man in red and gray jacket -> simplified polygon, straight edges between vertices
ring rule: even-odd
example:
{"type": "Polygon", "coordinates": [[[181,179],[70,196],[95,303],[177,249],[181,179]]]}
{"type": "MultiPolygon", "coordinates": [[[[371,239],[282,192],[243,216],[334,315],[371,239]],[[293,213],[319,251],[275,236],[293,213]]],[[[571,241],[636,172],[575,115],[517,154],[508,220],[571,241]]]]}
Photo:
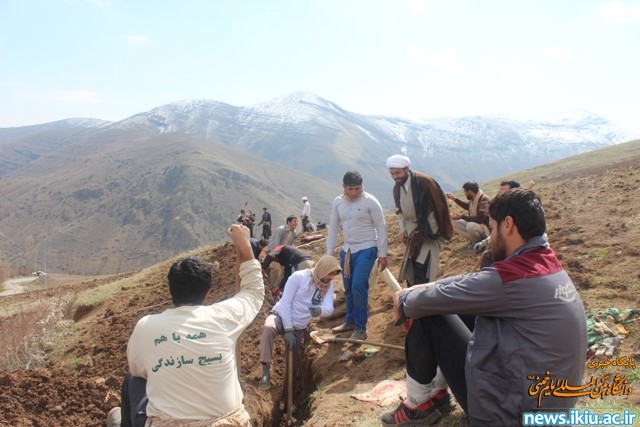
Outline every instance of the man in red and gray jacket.
{"type": "Polygon", "coordinates": [[[427,425],[437,422],[444,411],[452,409],[447,391],[434,392],[432,382],[438,365],[457,401],[468,415],[471,425],[521,425],[523,412],[536,410],[551,411],[565,411],[575,406],[576,397],[531,395],[530,391],[540,379],[547,377],[554,382],[566,381],[569,386],[581,386],[587,346],[586,322],[583,304],[572,282],[545,238],[546,221],[540,199],[531,190],[515,189],[495,196],[489,207],[495,264],[474,273],[448,278],[402,290],[393,295],[398,324],[413,320],[406,338],[407,399],[394,410],[381,416],[384,426],[427,425]],[[457,315],[476,314],[475,328],[472,333],[457,315]]]}

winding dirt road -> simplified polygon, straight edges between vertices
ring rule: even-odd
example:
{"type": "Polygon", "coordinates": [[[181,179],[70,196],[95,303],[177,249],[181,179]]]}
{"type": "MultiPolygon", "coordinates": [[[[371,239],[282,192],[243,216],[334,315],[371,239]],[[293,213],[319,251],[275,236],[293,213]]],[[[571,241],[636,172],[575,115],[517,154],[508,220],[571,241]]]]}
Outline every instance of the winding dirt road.
{"type": "Polygon", "coordinates": [[[22,293],[27,291],[27,287],[23,286],[38,279],[31,277],[22,277],[20,278],[15,278],[7,280],[3,283],[4,291],[0,292],[0,296],[12,295],[15,294],[22,293]]]}

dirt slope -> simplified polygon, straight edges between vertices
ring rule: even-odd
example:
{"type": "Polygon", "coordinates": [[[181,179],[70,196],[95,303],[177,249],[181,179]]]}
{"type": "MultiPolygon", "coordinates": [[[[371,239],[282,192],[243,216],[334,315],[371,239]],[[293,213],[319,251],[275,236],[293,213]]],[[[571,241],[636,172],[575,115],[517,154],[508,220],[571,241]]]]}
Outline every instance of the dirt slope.
{"type": "MultiPolygon", "coordinates": [[[[126,343],[136,321],[145,314],[162,310],[169,305],[164,276],[172,259],[150,268],[133,274],[94,280],[0,299],[0,320],[7,323],[10,319],[4,316],[6,307],[25,304],[39,297],[53,298],[56,293],[75,292],[108,284],[118,287],[118,291],[100,304],[76,307],[70,315],[75,322],[63,340],[58,340],[49,353],[48,369],[39,370],[0,371],[0,426],[103,426],[106,412],[119,403],[119,388],[126,365],[126,343]]],[[[640,148],[635,148],[622,159],[608,160],[605,165],[583,161],[571,166],[521,172],[508,178],[524,182],[532,179],[547,211],[549,240],[579,289],[588,310],[615,307],[620,309],[640,307],[640,273],[637,267],[640,255],[640,148]]],[[[378,416],[387,409],[352,399],[351,394],[367,390],[383,379],[403,379],[404,353],[393,349],[381,349],[374,357],[365,357],[361,348],[348,345],[310,343],[307,348],[307,370],[296,394],[301,422],[313,427],[341,425],[365,426],[378,424],[378,416]],[[339,360],[346,350],[354,351],[353,356],[344,362],[339,360]]],[[[241,381],[245,392],[245,403],[256,426],[281,425],[279,406],[283,379],[283,346],[279,340],[276,348],[274,380],[276,386],[269,390],[255,387],[260,373],[257,348],[262,324],[271,305],[268,298],[258,317],[243,336],[241,381]]],[[[391,291],[380,282],[370,297],[369,340],[403,345],[404,333],[393,325],[391,291]]],[[[235,250],[228,244],[217,248],[205,248],[195,252],[201,256],[221,263],[211,300],[218,300],[233,294],[235,250]]],[[[440,272],[442,276],[470,271],[477,258],[474,253],[465,248],[465,242],[456,237],[445,249],[440,272]]],[[[390,214],[387,218],[390,238],[389,264],[392,272],[397,274],[402,250],[397,239],[398,230],[395,218],[390,214]]],[[[634,322],[630,327],[630,334],[616,354],[640,359],[640,328],[634,322]]],[[[630,375],[634,390],[631,395],[614,397],[621,407],[640,407],[639,377],[630,375]]],[[[446,426],[465,426],[467,418],[458,410],[440,423],[446,426]]],[[[317,259],[324,253],[324,241],[304,247],[317,259]]],[[[342,322],[341,318],[317,323],[316,328],[329,328],[342,322]]],[[[484,190],[493,196],[497,183],[487,183],[484,190]]]]}

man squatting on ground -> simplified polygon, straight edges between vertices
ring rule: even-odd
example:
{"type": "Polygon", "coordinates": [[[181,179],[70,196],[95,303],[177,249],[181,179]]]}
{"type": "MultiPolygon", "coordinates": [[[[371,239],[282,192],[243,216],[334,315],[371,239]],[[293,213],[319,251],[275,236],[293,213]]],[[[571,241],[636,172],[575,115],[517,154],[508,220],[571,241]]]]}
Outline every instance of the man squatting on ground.
{"type": "MultiPolygon", "coordinates": [[[[504,426],[521,424],[523,412],[538,409],[538,396],[528,395],[532,382],[526,377],[533,375],[545,376],[547,370],[552,381],[567,380],[569,385],[581,386],[587,345],[586,322],[583,304],[571,280],[544,238],[546,223],[543,208],[537,195],[529,190],[516,189],[497,195],[490,204],[491,239],[496,263],[478,272],[449,278],[399,291],[394,296],[394,306],[399,324],[413,318],[405,343],[407,382],[407,399],[394,410],[381,417],[384,426],[411,425],[422,419],[424,425],[437,422],[441,415],[439,408],[448,409],[445,394],[434,396],[432,381],[436,373],[436,365],[440,367],[457,401],[468,415],[471,426],[504,426]],[[477,314],[475,328],[472,334],[456,314],[477,314]]],[[[577,399],[552,396],[543,396],[541,403],[542,410],[564,410],[574,407],[577,399]]]]}
{"type": "Polygon", "coordinates": [[[148,315],[139,320],[129,340],[127,352],[129,367],[122,389],[122,426],[144,427],[147,416],[150,422],[146,426],[218,426],[223,425],[250,426],[250,417],[242,404],[243,396],[238,377],[235,348],[239,336],[255,318],[263,303],[264,289],[259,262],[255,260],[249,241],[249,229],[235,223],[226,232],[236,246],[242,262],[240,266],[241,290],[231,298],[209,305],[205,305],[212,283],[212,272],[210,264],[198,258],[190,257],[174,263],[168,273],[169,290],[174,306],[159,314],[148,315]]]}
{"type": "Polygon", "coordinates": [[[343,178],[343,194],[335,198],[332,205],[329,230],[327,240],[327,255],[333,255],[336,246],[339,228],[341,228],[344,242],[340,255],[340,264],[342,268],[346,303],[346,314],[345,323],[331,330],[336,333],[354,330],[351,339],[363,340],[367,337],[366,331],[368,316],[368,280],[373,266],[377,258],[381,271],[387,267],[387,234],[382,207],[375,197],[364,191],[362,175],[355,171],[348,171],[343,178]]]}
{"type": "Polygon", "coordinates": [[[457,198],[451,193],[446,193],[446,197],[451,200],[464,209],[468,210],[468,215],[463,215],[459,213],[454,213],[450,215],[453,222],[454,231],[469,240],[471,248],[486,237],[489,227],[488,208],[490,200],[488,196],[480,189],[478,184],[474,181],[468,181],[463,184],[463,191],[467,202],[461,200],[457,198]]]}
{"type": "Polygon", "coordinates": [[[265,321],[260,344],[260,361],[262,365],[263,371],[259,386],[264,387],[271,387],[269,368],[271,364],[275,338],[279,334],[283,334],[288,349],[294,350],[294,364],[296,375],[298,377],[299,356],[302,354],[307,327],[315,317],[329,317],[333,311],[334,285],[332,280],[342,270],[336,258],[326,254],[318,262],[313,269],[308,269],[297,271],[290,276],[282,297],[274,307],[265,321]]]}

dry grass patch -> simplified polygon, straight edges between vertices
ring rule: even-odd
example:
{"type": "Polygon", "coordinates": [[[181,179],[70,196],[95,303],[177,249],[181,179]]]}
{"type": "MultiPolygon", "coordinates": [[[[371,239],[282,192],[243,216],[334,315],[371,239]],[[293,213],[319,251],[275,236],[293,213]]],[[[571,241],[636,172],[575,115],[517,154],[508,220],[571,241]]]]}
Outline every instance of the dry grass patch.
{"type": "Polygon", "coordinates": [[[75,298],[75,293],[71,292],[52,297],[42,298],[32,303],[12,315],[4,317],[0,327],[0,369],[5,369],[11,371],[21,369],[46,368],[46,357],[58,336],[69,323],[67,319],[75,298]]]}

